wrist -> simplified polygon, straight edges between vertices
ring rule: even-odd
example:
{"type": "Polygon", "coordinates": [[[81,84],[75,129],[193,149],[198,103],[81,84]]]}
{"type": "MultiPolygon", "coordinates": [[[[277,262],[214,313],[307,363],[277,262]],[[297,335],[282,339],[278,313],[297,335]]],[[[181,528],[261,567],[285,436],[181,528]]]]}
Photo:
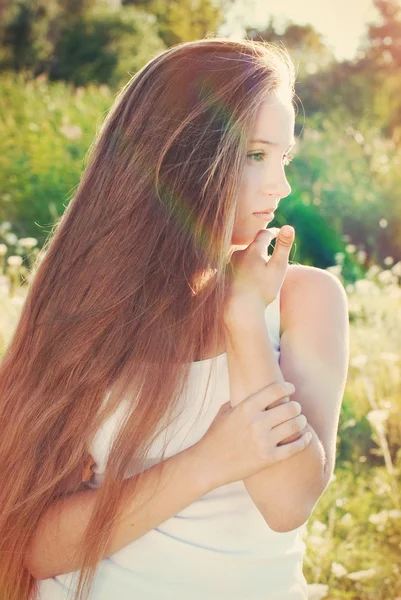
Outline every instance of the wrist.
{"type": "Polygon", "coordinates": [[[225,325],[230,328],[231,326],[245,324],[249,327],[253,322],[260,323],[260,319],[264,320],[264,316],[266,308],[265,301],[259,296],[254,294],[250,294],[242,297],[237,296],[230,298],[225,309],[224,320],[225,325]]]}
{"type": "Polygon", "coordinates": [[[203,437],[200,440],[190,447],[185,450],[191,465],[191,472],[195,480],[195,484],[197,487],[199,497],[204,495],[221,485],[219,478],[214,469],[213,462],[205,450],[203,437]]]}

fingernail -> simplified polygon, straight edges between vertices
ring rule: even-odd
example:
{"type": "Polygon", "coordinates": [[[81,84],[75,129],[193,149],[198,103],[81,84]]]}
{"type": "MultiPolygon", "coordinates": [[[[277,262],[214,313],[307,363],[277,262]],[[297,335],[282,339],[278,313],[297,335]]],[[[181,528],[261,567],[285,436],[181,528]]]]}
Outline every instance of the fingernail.
{"type": "Polygon", "coordinates": [[[286,225],[281,228],[280,233],[285,237],[291,237],[293,232],[294,232],[294,228],[292,226],[286,225]]]}

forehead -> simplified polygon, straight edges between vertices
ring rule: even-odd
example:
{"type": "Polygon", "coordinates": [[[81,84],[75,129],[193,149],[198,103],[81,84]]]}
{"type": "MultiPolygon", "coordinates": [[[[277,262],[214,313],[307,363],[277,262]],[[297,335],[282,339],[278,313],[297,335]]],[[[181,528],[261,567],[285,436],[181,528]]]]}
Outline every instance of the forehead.
{"type": "Polygon", "coordinates": [[[295,119],[295,112],[291,100],[286,96],[275,94],[270,94],[259,106],[256,116],[255,122],[251,134],[250,139],[263,139],[268,140],[281,146],[290,146],[293,142],[295,119]]]}

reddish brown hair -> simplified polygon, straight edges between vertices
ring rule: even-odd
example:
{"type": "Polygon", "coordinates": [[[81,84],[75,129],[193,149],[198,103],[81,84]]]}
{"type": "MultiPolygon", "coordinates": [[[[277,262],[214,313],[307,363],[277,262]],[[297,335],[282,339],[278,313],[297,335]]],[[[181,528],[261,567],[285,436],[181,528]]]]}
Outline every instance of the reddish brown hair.
{"type": "Polygon", "coordinates": [[[112,446],[97,504],[88,525],[80,559],[80,580],[75,600],[88,597],[96,567],[103,555],[122,501],[122,482],[131,464],[141,464],[154,438],[170,423],[178,398],[185,389],[191,364],[206,346],[216,348],[220,338],[223,309],[230,283],[226,268],[235,217],[238,186],[246,156],[247,140],[259,105],[268,93],[283,89],[292,100],[295,68],[285,49],[268,43],[211,38],[173,46],[146,64],[119,93],[90,150],[88,163],[77,191],[46,242],[33,273],[33,279],[15,331],[0,367],[0,419],[3,426],[0,441],[0,509],[0,589],[4,600],[26,600],[36,593],[35,581],[24,565],[25,550],[39,520],[51,503],[77,490],[88,456],[89,442],[103,421],[127,398],[128,413],[112,446]],[[102,402],[109,390],[108,403],[102,402]]]}

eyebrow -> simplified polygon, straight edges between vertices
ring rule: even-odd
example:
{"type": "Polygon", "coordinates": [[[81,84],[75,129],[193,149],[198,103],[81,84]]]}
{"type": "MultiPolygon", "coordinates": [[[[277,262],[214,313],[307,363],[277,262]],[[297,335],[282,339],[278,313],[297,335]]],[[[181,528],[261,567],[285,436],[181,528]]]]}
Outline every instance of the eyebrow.
{"type": "MultiPolygon", "coordinates": [[[[280,146],[280,144],[268,140],[258,139],[253,139],[255,140],[250,140],[250,143],[262,143],[268,145],[276,146],[280,146]]],[[[296,142],[297,141],[293,138],[289,147],[290,148],[294,146],[296,142]]]]}

